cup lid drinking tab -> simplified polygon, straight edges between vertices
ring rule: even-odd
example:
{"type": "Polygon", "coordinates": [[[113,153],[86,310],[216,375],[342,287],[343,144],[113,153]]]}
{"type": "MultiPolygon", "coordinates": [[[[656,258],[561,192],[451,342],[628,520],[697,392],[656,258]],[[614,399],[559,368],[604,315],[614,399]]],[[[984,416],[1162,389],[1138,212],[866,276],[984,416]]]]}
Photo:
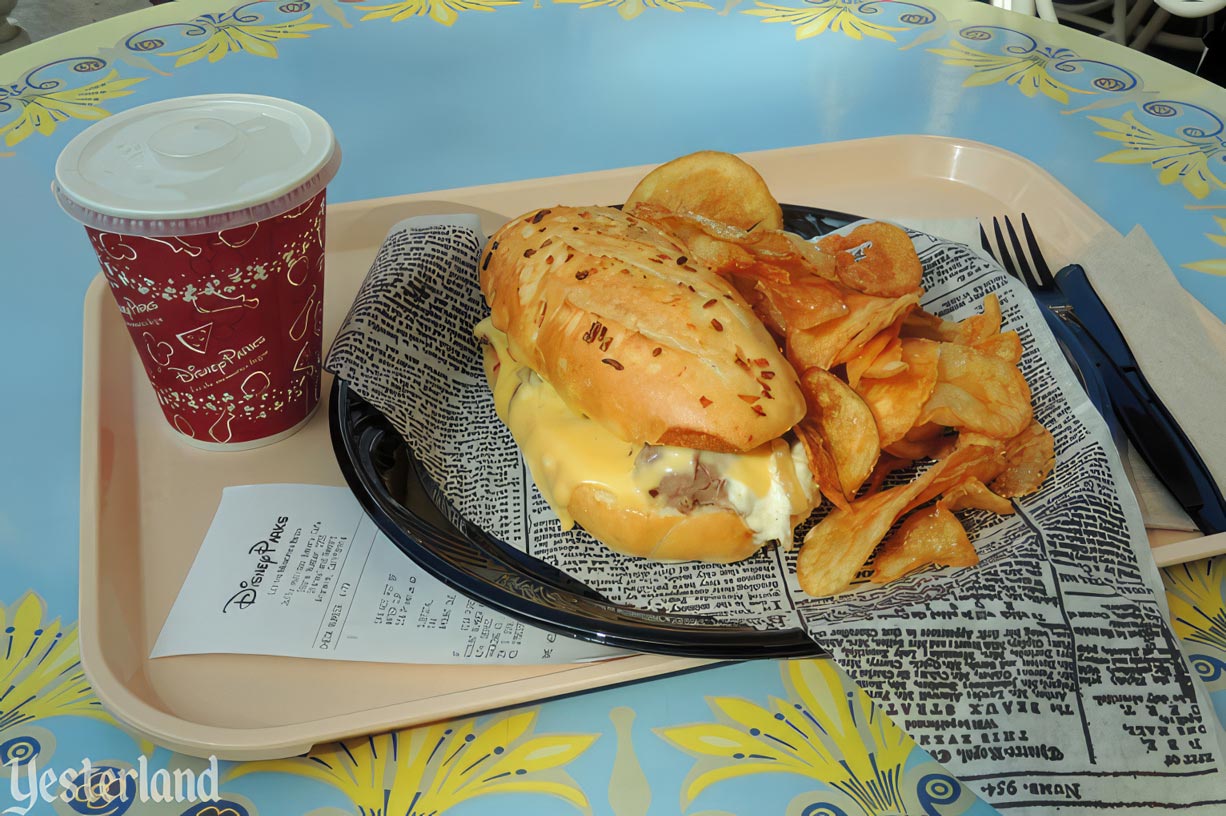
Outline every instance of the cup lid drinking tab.
{"type": "Polygon", "coordinates": [[[274,216],[312,198],[330,182],[340,165],[340,150],[328,121],[308,108],[287,100],[246,94],[219,94],[177,98],[139,106],[98,122],[71,140],[58,157],[53,191],[60,205],[73,217],[90,227],[122,234],[156,236],[198,234],[232,228],[274,216]]]}

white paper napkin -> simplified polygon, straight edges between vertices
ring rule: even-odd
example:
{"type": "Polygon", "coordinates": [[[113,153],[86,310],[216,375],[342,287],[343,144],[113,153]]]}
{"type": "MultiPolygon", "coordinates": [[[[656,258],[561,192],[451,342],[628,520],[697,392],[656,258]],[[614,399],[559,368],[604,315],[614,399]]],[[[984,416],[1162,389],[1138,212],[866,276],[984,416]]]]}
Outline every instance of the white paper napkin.
{"type": "MultiPolygon", "coordinates": [[[[1078,259],[1098,294],[1122,332],[1145,377],[1194,446],[1219,486],[1226,484],[1226,436],[1221,431],[1222,406],[1226,404],[1226,327],[1209,313],[1184,290],[1144,230],[1137,226],[1124,238],[1108,233],[1095,238],[1078,259]]],[[[1196,529],[1135,452],[1125,458],[1149,526],[1163,526],[1172,529],[1196,529]]]]}

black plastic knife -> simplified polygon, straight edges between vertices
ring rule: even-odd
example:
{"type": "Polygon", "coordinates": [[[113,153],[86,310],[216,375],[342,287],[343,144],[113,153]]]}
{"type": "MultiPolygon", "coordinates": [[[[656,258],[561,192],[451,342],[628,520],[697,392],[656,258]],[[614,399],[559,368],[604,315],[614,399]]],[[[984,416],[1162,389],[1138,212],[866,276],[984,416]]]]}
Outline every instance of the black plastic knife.
{"type": "Polygon", "coordinates": [[[1104,412],[1111,411],[1131,443],[1193,521],[1206,534],[1226,531],[1226,502],[1220,489],[1193,445],[1143,375],[1126,341],[1080,265],[1072,264],[1055,274],[1056,290],[1046,292],[1040,302],[1076,339],[1083,353],[1079,362],[1084,369],[1088,363],[1093,371],[1083,371],[1083,377],[1098,376],[1108,397],[1109,407],[1099,406],[1104,412]]]}

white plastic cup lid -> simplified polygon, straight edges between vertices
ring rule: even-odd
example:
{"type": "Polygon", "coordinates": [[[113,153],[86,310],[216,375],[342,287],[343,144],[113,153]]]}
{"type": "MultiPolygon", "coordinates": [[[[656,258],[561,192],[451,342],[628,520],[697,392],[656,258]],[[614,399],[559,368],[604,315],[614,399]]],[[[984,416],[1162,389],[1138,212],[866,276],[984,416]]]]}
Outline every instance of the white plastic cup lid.
{"type": "Polygon", "coordinates": [[[53,192],[61,206],[77,220],[90,227],[113,233],[152,236],[189,235],[220,231],[270,218],[310,199],[323,190],[339,169],[340,151],[331,127],[319,114],[297,103],[271,97],[239,94],[218,94],[177,98],[136,107],[95,123],[68,143],[57,159],[53,192]]]}

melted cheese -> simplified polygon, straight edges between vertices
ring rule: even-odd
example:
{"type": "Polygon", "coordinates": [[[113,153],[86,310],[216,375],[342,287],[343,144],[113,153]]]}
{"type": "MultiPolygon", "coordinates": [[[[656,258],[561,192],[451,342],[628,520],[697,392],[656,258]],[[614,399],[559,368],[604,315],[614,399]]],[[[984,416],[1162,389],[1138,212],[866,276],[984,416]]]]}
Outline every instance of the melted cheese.
{"type": "Polygon", "coordinates": [[[592,484],[614,496],[619,504],[636,510],[673,512],[664,501],[651,495],[669,474],[692,474],[699,463],[724,479],[727,500],[744,519],[759,544],[776,539],[789,546],[792,538],[792,518],[807,512],[812,496],[805,486],[812,484],[802,451],[798,458],[792,446],[780,439],[738,455],[665,446],[655,447],[649,461],[637,461],[644,445],[621,441],[595,421],[571,409],[550,384],[510,355],[505,334],[496,330],[488,318],[476,327],[475,334],[490,344],[500,364],[497,374],[491,377],[496,411],[513,435],[543,497],[559,517],[565,530],[575,524],[567,510],[573,491],[581,484],[592,484]]]}

